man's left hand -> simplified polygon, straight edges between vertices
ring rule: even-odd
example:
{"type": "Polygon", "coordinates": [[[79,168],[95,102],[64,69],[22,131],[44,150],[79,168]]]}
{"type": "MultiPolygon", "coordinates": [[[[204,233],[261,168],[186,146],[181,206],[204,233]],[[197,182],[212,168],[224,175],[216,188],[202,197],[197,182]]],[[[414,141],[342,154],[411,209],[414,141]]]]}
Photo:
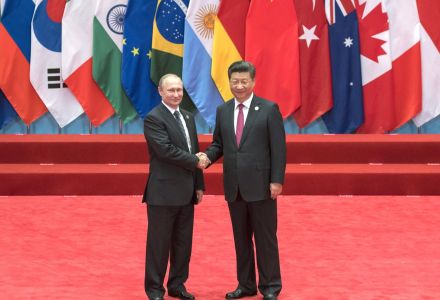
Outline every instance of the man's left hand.
{"type": "Polygon", "coordinates": [[[197,204],[201,203],[203,196],[203,190],[196,190],[197,202],[197,204]]]}
{"type": "Polygon", "coordinates": [[[282,184],[278,183],[270,183],[270,186],[271,198],[275,200],[277,197],[277,196],[281,194],[282,190],[282,184]]]}

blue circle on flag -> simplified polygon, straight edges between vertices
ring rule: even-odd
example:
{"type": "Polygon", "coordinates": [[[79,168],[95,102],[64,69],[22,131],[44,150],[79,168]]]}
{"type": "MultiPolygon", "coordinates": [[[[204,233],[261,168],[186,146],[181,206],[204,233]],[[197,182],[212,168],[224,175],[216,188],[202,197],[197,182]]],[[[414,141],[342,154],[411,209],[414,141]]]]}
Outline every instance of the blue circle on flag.
{"type": "Polygon", "coordinates": [[[38,41],[46,48],[54,52],[61,52],[61,23],[52,21],[49,17],[47,11],[47,6],[48,0],[43,0],[37,8],[34,15],[33,20],[33,27],[34,33],[38,41]]]}
{"type": "Polygon", "coordinates": [[[162,0],[159,5],[156,12],[156,21],[157,27],[161,35],[168,41],[175,44],[183,44],[184,40],[184,26],[186,11],[188,6],[189,0],[162,0]]]}

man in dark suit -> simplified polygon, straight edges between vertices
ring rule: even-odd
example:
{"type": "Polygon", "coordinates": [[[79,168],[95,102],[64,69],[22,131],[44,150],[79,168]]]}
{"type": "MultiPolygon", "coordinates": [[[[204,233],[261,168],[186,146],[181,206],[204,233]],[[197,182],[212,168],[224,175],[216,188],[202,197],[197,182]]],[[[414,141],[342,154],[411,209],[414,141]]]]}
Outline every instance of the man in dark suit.
{"type": "Polygon", "coordinates": [[[169,296],[184,299],[194,299],[194,296],[187,291],[184,285],[189,275],[189,265],[191,253],[194,215],[194,204],[198,204],[202,199],[204,187],[203,175],[199,167],[203,163],[194,153],[199,152],[199,147],[195,123],[193,117],[190,113],[179,108],[183,95],[183,88],[181,79],[173,74],[166,74],[160,80],[158,89],[163,101],[147,115],[144,121],[144,133],[147,141],[150,158],[150,165],[148,181],[144,193],[143,202],[147,202],[147,209],[148,225],[145,282],[145,290],[150,300],[162,300],[165,292],[163,285],[164,278],[169,260],[170,264],[169,276],[167,286],[169,296]]]}
{"type": "Polygon", "coordinates": [[[276,104],[253,95],[253,90],[255,83],[255,68],[250,62],[240,61],[232,64],[228,70],[230,85],[234,98],[218,107],[212,143],[205,152],[210,161],[214,162],[223,156],[224,187],[225,197],[228,203],[233,230],[236,254],[238,287],[233,291],[226,294],[226,299],[236,299],[256,295],[257,291],[255,267],[255,257],[252,236],[255,241],[259,279],[258,288],[266,300],[276,299],[281,290],[281,281],[277,235],[277,205],[276,198],[281,192],[285,174],[286,158],[285,132],[282,117],[276,104]]]}

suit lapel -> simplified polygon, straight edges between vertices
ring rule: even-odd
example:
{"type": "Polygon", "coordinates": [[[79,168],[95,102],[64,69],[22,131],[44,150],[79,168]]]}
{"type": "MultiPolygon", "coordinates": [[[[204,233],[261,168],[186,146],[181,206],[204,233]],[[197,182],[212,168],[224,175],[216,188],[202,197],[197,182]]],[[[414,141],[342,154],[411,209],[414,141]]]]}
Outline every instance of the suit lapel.
{"type": "Polygon", "coordinates": [[[240,145],[243,145],[246,140],[247,136],[254,124],[255,120],[258,116],[259,112],[261,108],[260,106],[260,102],[258,98],[254,96],[252,102],[251,100],[251,105],[249,109],[245,124],[242,135],[240,143],[240,145]]]}
{"type": "Polygon", "coordinates": [[[185,148],[183,149],[187,149],[187,143],[185,137],[181,132],[181,131],[177,122],[177,121],[173,115],[168,109],[165,105],[161,104],[162,112],[167,123],[170,124],[173,129],[175,133],[179,138],[181,142],[181,146],[185,148]]]}
{"type": "Polygon", "coordinates": [[[228,101],[226,109],[225,119],[226,123],[230,129],[228,133],[229,138],[232,140],[233,145],[238,148],[238,146],[236,142],[235,127],[234,120],[235,106],[235,102],[234,97],[233,99],[228,101]]]}

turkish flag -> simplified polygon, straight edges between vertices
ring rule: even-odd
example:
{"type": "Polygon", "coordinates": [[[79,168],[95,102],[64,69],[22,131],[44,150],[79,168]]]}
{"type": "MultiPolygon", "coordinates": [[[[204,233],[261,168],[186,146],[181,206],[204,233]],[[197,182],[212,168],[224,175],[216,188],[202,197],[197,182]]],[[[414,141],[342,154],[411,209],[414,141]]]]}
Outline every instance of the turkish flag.
{"type": "Polygon", "coordinates": [[[301,106],[293,115],[299,127],[303,128],[314,121],[333,107],[330,55],[328,33],[328,25],[325,14],[324,1],[319,1],[315,2],[300,0],[295,0],[295,6],[298,19],[299,52],[301,91],[301,106]]]}
{"type": "Polygon", "coordinates": [[[298,48],[298,23],[295,8],[292,0],[252,0],[249,9],[246,21],[245,56],[246,60],[252,62],[256,68],[256,78],[255,93],[260,96],[278,103],[283,117],[285,118],[292,114],[300,105],[299,57],[298,48]]]}

